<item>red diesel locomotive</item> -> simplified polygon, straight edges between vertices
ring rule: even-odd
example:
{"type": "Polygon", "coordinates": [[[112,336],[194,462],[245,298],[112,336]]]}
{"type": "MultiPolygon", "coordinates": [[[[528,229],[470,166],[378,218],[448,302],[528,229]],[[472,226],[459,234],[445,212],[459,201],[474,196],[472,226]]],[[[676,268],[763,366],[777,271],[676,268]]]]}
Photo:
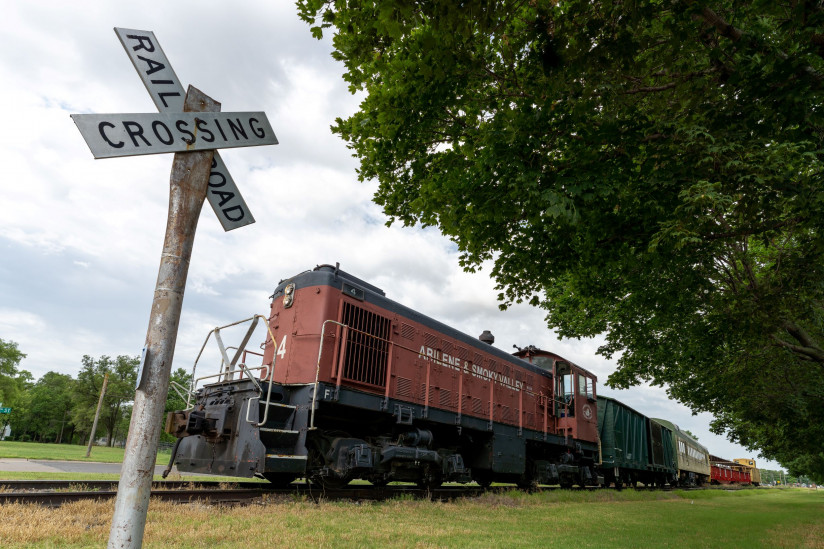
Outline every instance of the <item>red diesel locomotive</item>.
{"type": "Polygon", "coordinates": [[[217,336],[224,358],[220,373],[196,392],[193,407],[169,415],[166,429],[179,437],[172,458],[180,471],[251,477],[260,475],[279,485],[303,476],[326,486],[340,485],[358,477],[379,485],[392,481],[410,481],[431,488],[445,481],[512,482],[524,487],[539,484],[598,485],[598,452],[596,376],[556,355],[529,347],[513,356],[388,299],[380,289],[340,270],[337,266],[323,265],[280,282],[273,295],[261,367],[250,368],[238,363],[242,348],[230,359],[217,336]]]}

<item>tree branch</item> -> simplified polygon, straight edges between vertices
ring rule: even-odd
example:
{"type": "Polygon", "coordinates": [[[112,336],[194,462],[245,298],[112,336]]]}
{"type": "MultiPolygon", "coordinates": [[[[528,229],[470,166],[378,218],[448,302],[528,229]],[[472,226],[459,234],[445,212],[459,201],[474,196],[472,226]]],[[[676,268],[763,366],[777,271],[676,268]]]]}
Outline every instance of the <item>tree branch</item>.
{"type": "Polygon", "coordinates": [[[790,335],[800,343],[800,345],[796,345],[783,340],[777,337],[774,338],[779,345],[788,349],[806,359],[815,362],[824,363],[824,351],[809,335],[804,329],[789,321],[782,322],[782,328],[786,330],[790,335]]]}
{"type": "MultiPolygon", "coordinates": [[[[708,25],[716,29],[720,35],[729,39],[734,43],[740,41],[744,35],[742,31],[728,23],[711,9],[707,7],[703,7],[700,13],[697,13],[692,16],[694,20],[704,22],[708,25]]],[[[806,74],[812,77],[817,81],[821,81],[824,77],[812,67],[807,64],[803,69],[806,74]]],[[[776,53],[780,59],[785,61],[790,58],[784,51],[777,51],[776,53]]],[[[687,4],[691,5],[695,3],[695,0],[687,0],[687,4]]]]}

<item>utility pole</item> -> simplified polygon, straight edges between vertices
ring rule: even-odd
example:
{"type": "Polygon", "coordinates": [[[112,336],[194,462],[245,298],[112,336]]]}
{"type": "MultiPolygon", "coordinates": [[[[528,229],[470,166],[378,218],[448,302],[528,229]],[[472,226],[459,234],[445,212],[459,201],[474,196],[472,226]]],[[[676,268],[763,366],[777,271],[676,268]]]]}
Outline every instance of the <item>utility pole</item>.
{"type": "Polygon", "coordinates": [[[93,445],[101,409],[107,386],[109,373],[107,371],[104,375],[103,383],[97,406],[95,417],[93,423],[86,455],[86,458],[90,457],[91,450],[93,445]]]}
{"type": "Polygon", "coordinates": [[[64,416],[61,422],[61,428],[56,443],[59,444],[62,442],[62,438],[64,430],[64,428],[68,413],[68,409],[64,411],[64,416]]]}

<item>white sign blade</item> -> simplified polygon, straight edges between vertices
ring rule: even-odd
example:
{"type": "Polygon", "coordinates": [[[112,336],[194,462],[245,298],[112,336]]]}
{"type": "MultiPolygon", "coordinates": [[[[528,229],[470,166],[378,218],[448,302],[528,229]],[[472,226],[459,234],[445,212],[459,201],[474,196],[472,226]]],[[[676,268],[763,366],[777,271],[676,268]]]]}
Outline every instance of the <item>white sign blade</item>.
{"type": "Polygon", "coordinates": [[[205,150],[278,144],[277,139],[264,112],[225,113],[221,112],[168,112],[164,113],[108,114],[75,114],[71,116],[91,150],[95,158],[103,158],[205,150]]]}
{"type": "Polygon", "coordinates": [[[182,112],[186,93],[158,42],[153,32],[119,28],[114,28],[116,33],[134,66],[151,96],[159,111],[182,112]]]}
{"type": "Polygon", "coordinates": [[[216,151],[213,157],[212,167],[209,179],[207,194],[208,201],[221,223],[226,232],[256,222],[224,163],[216,151]]]}

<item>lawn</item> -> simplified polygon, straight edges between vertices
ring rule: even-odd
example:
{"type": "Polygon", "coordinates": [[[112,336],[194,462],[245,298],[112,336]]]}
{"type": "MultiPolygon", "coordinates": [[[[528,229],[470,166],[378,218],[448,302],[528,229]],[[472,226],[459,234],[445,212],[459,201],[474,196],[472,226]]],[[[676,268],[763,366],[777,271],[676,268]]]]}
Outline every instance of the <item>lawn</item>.
{"type": "MultiPolygon", "coordinates": [[[[92,447],[90,457],[86,459],[87,446],[58,444],[6,441],[0,441],[0,458],[18,458],[34,460],[56,460],[119,463],[123,462],[124,449],[98,446],[92,447]]],[[[157,457],[157,464],[162,465],[167,464],[170,458],[170,451],[160,451],[157,457]]]]}
{"type": "MultiPolygon", "coordinates": [[[[603,490],[592,492],[558,491],[530,494],[515,491],[446,503],[402,499],[379,503],[323,502],[317,503],[289,496],[251,507],[219,507],[199,504],[179,505],[153,501],[150,507],[143,547],[167,548],[211,547],[222,548],[275,546],[296,547],[486,547],[641,548],[824,548],[824,493],[807,490],[752,489],[737,491],[644,492],[603,490]]],[[[54,509],[19,504],[0,506],[0,535],[5,547],[73,547],[104,546],[108,537],[112,503],[79,502],[54,509]]]]}

